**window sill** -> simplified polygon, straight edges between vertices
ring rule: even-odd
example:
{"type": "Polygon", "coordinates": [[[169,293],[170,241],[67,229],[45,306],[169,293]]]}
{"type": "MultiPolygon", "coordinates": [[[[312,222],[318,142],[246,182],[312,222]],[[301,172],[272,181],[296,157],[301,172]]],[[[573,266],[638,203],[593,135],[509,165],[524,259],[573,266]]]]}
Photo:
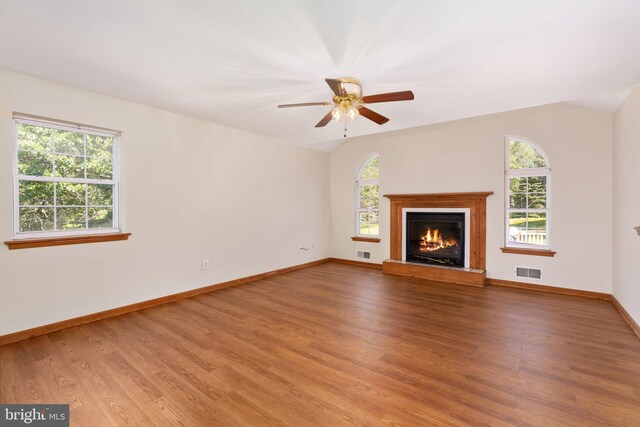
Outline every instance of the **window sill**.
{"type": "Polygon", "coordinates": [[[522,248],[504,247],[500,247],[501,251],[504,253],[527,255],[541,256],[550,257],[554,257],[557,252],[546,249],[534,249],[522,248]]]}
{"type": "Polygon", "coordinates": [[[378,243],[382,240],[380,238],[374,237],[368,237],[355,236],[351,237],[352,241],[365,242],[374,243],[378,243]]]}
{"type": "Polygon", "coordinates": [[[43,247],[54,246],[80,244],[127,240],[132,233],[109,233],[111,234],[88,235],[44,238],[38,239],[30,239],[6,241],[5,243],[8,247],[9,250],[43,247]]]}

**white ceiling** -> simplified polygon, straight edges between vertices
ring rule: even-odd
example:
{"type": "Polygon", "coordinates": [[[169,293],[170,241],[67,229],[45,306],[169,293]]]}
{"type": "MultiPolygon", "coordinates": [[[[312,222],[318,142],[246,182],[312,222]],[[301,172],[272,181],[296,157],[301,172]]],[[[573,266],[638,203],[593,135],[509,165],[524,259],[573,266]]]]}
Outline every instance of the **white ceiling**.
{"type": "Polygon", "coordinates": [[[323,78],[353,76],[362,80],[365,94],[413,89],[415,101],[371,105],[372,109],[392,119],[381,127],[361,117],[349,126],[349,136],[369,134],[567,100],[598,97],[603,94],[624,91],[640,81],[640,0],[428,0],[320,0],[242,0],[226,1],[204,0],[0,0],[0,59],[2,67],[300,144],[322,149],[333,147],[342,137],[342,125],[333,122],[321,130],[313,127],[329,109],[325,106],[278,110],[276,104],[330,100],[331,93],[323,78]]]}

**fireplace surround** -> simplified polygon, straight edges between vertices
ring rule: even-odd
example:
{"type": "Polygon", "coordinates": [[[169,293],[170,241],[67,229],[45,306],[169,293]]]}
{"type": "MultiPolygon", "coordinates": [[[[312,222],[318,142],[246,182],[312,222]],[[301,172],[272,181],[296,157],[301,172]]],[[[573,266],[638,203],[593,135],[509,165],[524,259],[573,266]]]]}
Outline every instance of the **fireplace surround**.
{"type": "Polygon", "coordinates": [[[390,258],[383,263],[383,271],[386,273],[475,286],[484,286],[486,271],[486,198],[494,192],[476,192],[470,193],[402,194],[384,195],[391,201],[390,224],[390,258]],[[417,225],[417,231],[411,229],[413,219],[424,219],[427,213],[431,213],[432,227],[425,224],[417,225]],[[416,259],[416,255],[432,259],[428,261],[416,259]],[[412,243],[418,246],[412,251],[409,247],[412,243]],[[436,238],[434,228],[438,228],[438,235],[436,238]],[[456,240],[462,237],[463,243],[456,240]],[[460,261],[464,252],[464,261],[460,261]],[[432,256],[437,251],[437,256],[432,256]]]}

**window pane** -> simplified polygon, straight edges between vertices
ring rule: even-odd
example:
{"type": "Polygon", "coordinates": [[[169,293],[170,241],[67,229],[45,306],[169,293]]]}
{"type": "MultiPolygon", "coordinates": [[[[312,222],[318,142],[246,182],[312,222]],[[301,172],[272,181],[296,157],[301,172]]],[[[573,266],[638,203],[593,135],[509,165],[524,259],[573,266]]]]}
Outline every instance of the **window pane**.
{"type": "Polygon", "coordinates": [[[109,228],[113,227],[113,212],[111,208],[89,208],[89,220],[88,222],[89,228],[109,228]]]}
{"type": "Polygon", "coordinates": [[[25,150],[52,151],[51,129],[24,124],[17,124],[17,130],[18,148],[25,150]]]}
{"type": "Polygon", "coordinates": [[[19,208],[19,232],[44,231],[51,231],[54,227],[54,208],[19,208]]]}
{"type": "Polygon", "coordinates": [[[108,158],[87,158],[87,178],[92,179],[112,179],[112,161],[108,158]]]}
{"type": "Polygon", "coordinates": [[[521,209],[526,208],[526,194],[511,194],[510,197],[510,201],[509,206],[510,208],[521,209]]]}
{"type": "Polygon", "coordinates": [[[88,205],[95,206],[112,205],[113,199],[113,185],[101,185],[88,184],[88,205]]]}
{"type": "Polygon", "coordinates": [[[61,230],[80,229],[85,228],[85,208],[72,208],[65,207],[61,208],[57,208],[57,229],[61,230]]]}
{"type": "Polygon", "coordinates": [[[360,199],[360,208],[378,208],[378,187],[377,183],[372,185],[359,185],[360,199]]]}
{"type": "Polygon", "coordinates": [[[73,156],[57,155],[55,159],[56,163],[55,168],[57,177],[76,178],[84,178],[84,157],[73,156]]]}
{"type": "Polygon", "coordinates": [[[509,241],[516,243],[526,243],[527,228],[527,224],[526,213],[519,212],[515,213],[510,211],[509,216],[509,241]]]}
{"type": "Polygon", "coordinates": [[[18,174],[22,175],[37,176],[52,176],[53,166],[52,159],[52,155],[48,153],[42,152],[18,151],[18,174]]]}
{"type": "Polygon", "coordinates": [[[546,245],[547,241],[547,228],[546,213],[528,213],[528,224],[527,241],[526,243],[534,245],[546,245]]]}
{"type": "Polygon", "coordinates": [[[65,205],[78,205],[85,206],[85,190],[86,184],[58,183],[56,185],[56,204],[64,206],[65,205]]]}
{"type": "Polygon", "coordinates": [[[543,156],[531,145],[525,142],[511,140],[509,143],[509,150],[510,154],[509,163],[509,168],[512,169],[537,168],[547,166],[543,156]]]}
{"type": "Polygon", "coordinates": [[[359,234],[364,235],[379,235],[378,216],[378,210],[375,211],[361,211],[359,214],[359,234]]]}
{"type": "Polygon", "coordinates": [[[517,193],[525,193],[527,190],[527,181],[526,177],[517,177],[515,178],[510,178],[509,185],[510,192],[517,193]]]}
{"type": "Polygon", "coordinates": [[[58,130],[55,130],[54,134],[55,146],[55,151],[58,153],[63,153],[84,155],[84,133],[58,130]]]}
{"type": "Polygon", "coordinates": [[[19,206],[29,205],[32,206],[53,205],[54,183],[50,182],[26,181],[19,181],[19,206]]]}
{"type": "Polygon", "coordinates": [[[533,245],[547,245],[547,228],[546,213],[512,213],[509,213],[509,242],[533,245]]]}
{"type": "Polygon", "coordinates": [[[541,193],[546,192],[546,176],[533,176],[528,178],[528,192],[541,193]]]}
{"type": "Polygon", "coordinates": [[[546,193],[532,193],[528,195],[528,208],[533,209],[542,209],[546,208],[546,193]]]}
{"type": "Polygon", "coordinates": [[[375,156],[366,163],[362,170],[361,174],[359,178],[362,179],[379,179],[379,170],[378,165],[379,161],[379,157],[375,156]]]}
{"type": "Polygon", "coordinates": [[[113,145],[113,137],[105,137],[93,135],[87,135],[87,156],[103,157],[110,158],[112,157],[113,145]]]}

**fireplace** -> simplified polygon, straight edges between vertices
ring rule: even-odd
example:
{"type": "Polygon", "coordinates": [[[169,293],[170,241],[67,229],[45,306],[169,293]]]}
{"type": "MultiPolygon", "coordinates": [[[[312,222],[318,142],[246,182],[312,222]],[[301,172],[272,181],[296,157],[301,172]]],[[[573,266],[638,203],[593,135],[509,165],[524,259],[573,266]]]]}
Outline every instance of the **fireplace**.
{"type": "Polygon", "coordinates": [[[383,261],[383,272],[389,274],[474,286],[484,286],[486,273],[486,200],[493,192],[478,192],[472,193],[408,194],[392,194],[383,196],[390,200],[390,259],[383,261]],[[420,224],[425,219],[426,223],[420,224]]]}
{"type": "Polygon", "coordinates": [[[415,212],[407,211],[405,221],[405,261],[461,268],[465,267],[465,247],[466,241],[465,212],[415,212]]]}

